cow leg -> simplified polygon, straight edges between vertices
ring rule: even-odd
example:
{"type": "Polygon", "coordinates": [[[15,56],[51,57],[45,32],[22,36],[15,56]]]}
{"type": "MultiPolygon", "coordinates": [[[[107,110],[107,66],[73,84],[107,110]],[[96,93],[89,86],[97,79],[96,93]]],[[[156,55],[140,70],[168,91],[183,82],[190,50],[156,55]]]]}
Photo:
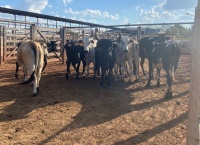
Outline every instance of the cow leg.
{"type": "Polygon", "coordinates": [[[24,80],[27,81],[28,79],[28,74],[27,70],[23,67],[24,76],[24,80]]]}
{"type": "Polygon", "coordinates": [[[44,56],[44,65],[42,69],[42,73],[45,69],[47,64],[47,56],[44,56]]]}
{"type": "Polygon", "coordinates": [[[75,68],[76,71],[76,80],[79,80],[79,72],[80,62],[77,63],[77,68],[75,63],[73,63],[74,70],[75,68]]]}
{"type": "Polygon", "coordinates": [[[133,67],[135,76],[135,79],[136,77],[135,81],[138,82],[138,71],[139,65],[137,64],[139,64],[135,59],[133,62],[134,69],[133,67]]]}
{"type": "Polygon", "coordinates": [[[34,97],[35,95],[36,97],[39,92],[39,83],[41,78],[41,74],[44,67],[40,67],[42,66],[38,67],[37,73],[36,74],[36,78],[34,79],[37,79],[36,89],[37,93],[34,95],[34,92],[33,95],[34,97]]]}
{"type": "Polygon", "coordinates": [[[172,76],[173,82],[175,80],[174,75],[175,72],[174,65],[172,67],[172,76]]]}
{"type": "Polygon", "coordinates": [[[160,74],[161,68],[157,68],[157,87],[160,87],[160,74]]]}
{"type": "Polygon", "coordinates": [[[38,83],[38,79],[36,73],[38,72],[34,73],[34,79],[33,92],[33,96],[37,96],[37,89],[38,83]]]}
{"type": "Polygon", "coordinates": [[[85,59],[82,59],[83,67],[82,75],[85,73],[86,61],[85,59]]]}
{"type": "Polygon", "coordinates": [[[94,57],[92,61],[93,67],[93,79],[97,78],[96,77],[96,74],[97,70],[98,70],[96,61],[94,60],[96,60],[95,57],[94,57]]]}
{"type": "Polygon", "coordinates": [[[103,69],[101,69],[102,73],[101,74],[101,78],[100,87],[104,86],[103,85],[104,78],[106,71],[103,69]]]}
{"type": "Polygon", "coordinates": [[[19,65],[16,61],[16,67],[15,78],[18,79],[18,75],[19,65]]]}
{"type": "Polygon", "coordinates": [[[121,74],[122,78],[123,80],[125,76],[126,78],[125,69],[125,64],[124,63],[126,62],[122,62],[121,66],[121,70],[122,76],[121,74]]]}
{"type": "Polygon", "coordinates": [[[94,74],[95,72],[97,76],[100,76],[100,69],[99,58],[97,58],[99,57],[95,58],[95,63],[94,61],[95,67],[95,71],[94,74]]]}
{"type": "Polygon", "coordinates": [[[128,64],[129,72],[129,80],[127,81],[131,82],[131,78],[133,73],[133,62],[130,60],[128,60],[128,64]]]}
{"type": "Polygon", "coordinates": [[[93,62],[93,71],[94,75],[93,73],[93,79],[97,78],[96,77],[96,65],[94,61],[93,62]]]}
{"type": "Polygon", "coordinates": [[[118,69],[121,76],[122,74],[122,70],[121,65],[117,65],[117,71],[118,69]]]}
{"type": "Polygon", "coordinates": [[[115,81],[118,81],[117,77],[118,67],[120,65],[115,64],[114,67],[114,71],[115,81]]]}
{"type": "Polygon", "coordinates": [[[67,66],[66,77],[65,75],[66,79],[69,79],[70,67],[71,62],[69,61],[67,61],[67,66]]]}
{"type": "Polygon", "coordinates": [[[142,69],[143,75],[146,76],[146,74],[144,70],[144,66],[145,58],[146,57],[141,58],[140,65],[142,69]]]}
{"type": "Polygon", "coordinates": [[[168,89],[165,97],[167,98],[171,98],[172,96],[172,86],[173,78],[169,71],[170,70],[166,71],[167,73],[166,77],[167,81],[168,89]]]}
{"type": "Polygon", "coordinates": [[[107,86],[110,88],[111,86],[111,73],[112,69],[109,69],[108,74],[107,86]]]}
{"type": "Polygon", "coordinates": [[[88,61],[89,58],[87,53],[86,55],[86,78],[90,77],[89,76],[89,59],[88,61]]]}
{"type": "Polygon", "coordinates": [[[148,87],[150,87],[151,83],[151,79],[153,71],[152,73],[152,63],[150,59],[149,60],[149,76],[148,81],[146,85],[148,87]]]}

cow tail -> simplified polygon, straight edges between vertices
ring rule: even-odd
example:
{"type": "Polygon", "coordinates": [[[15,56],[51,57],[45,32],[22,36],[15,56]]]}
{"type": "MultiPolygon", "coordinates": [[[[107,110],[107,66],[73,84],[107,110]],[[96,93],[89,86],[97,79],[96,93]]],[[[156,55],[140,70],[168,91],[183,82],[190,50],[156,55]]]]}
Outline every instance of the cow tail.
{"type": "Polygon", "coordinates": [[[38,69],[39,62],[40,58],[40,52],[39,52],[40,50],[39,46],[36,45],[35,49],[36,49],[35,62],[35,73],[37,73],[38,69]]]}

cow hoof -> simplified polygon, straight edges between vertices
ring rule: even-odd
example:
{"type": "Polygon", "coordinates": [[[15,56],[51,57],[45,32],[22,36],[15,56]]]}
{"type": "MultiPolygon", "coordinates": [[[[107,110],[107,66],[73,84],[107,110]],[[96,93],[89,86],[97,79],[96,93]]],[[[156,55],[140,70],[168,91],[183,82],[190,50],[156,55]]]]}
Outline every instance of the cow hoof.
{"type": "Polygon", "coordinates": [[[146,87],[150,87],[150,83],[148,83],[144,86],[146,87]]]}
{"type": "Polygon", "coordinates": [[[99,88],[103,88],[103,84],[100,84],[99,88]]]}
{"type": "Polygon", "coordinates": [[[137,78],[135,81],[136,83],[140,81],[138,80],[137,78]]]}
{"type": "Polygon", "coordinates": [[[37,93],[33,93],[33,97],[36,97],[37,95],[37,93]]]}
{"type": "Polygon", "coordinates": [[[160,87],[160,83],[156,83],[158,84],[155,86],[160,87]]]}
{"type": "Polygon", "coordinates": [[[15,74],[15,78],[18,79],[18,74],[15,74]]]}
{"type": "Polygon", "coordinates": [[[173,98],[172,97],[172,91],[167,91],[165,97],[167,99],[173,98]]]}
{"type": "Polygon", "coordinates": [[[108,85],[107,87],[108,89],[112,89],[112,86],[108,85]]]}
{"type": "Polygon", "coordinates": [[[69,76],[67,75],[65,77],[67,81],[69,78],[69,76]]]}
{"type": "Polygon", "coordinates": [[[39,87],[37,87],[37,93],[39,93],[39,87]]]}
{"type": "Polygon", "coordinates": [[[32,82],[28,85],[33,86],[35,84],[32,82]]]}

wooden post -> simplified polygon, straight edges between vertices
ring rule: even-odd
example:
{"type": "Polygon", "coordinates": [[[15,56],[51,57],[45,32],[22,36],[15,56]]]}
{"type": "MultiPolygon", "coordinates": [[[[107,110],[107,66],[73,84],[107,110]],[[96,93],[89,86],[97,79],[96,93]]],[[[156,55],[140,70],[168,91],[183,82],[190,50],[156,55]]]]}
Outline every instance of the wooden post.
{"type": "Polygon", "coordinates": [[[30,27],[30,36],[31,40],[35,40],[33,41],[37,40],[37,29],[35,25],[36,24],[32,24],[30,27]]]}
{"type": "Polygon", "coordinates": [[[61,54],[63,51],[62,57],[61,55],[63,65],[66,61],[66,53],[64,48],[66,41],[66,28],[60,28],[60,36],[61,40],[60,47],[61,54]]]}
{"type": "Polygon", "coordinates": [[[6,43],[7,39],[7,29],[5,25],[3,28],[3,61],[5,61],[7,56],[6,55],[7,51],[7,47],[6,43]]]}
{"type": "MultiPolygon", "coordinates": [[[[141,38],[141,28],[140,25],[137,29],[137,42],[138,40],[138,43],[141,38]]],[[[139,65],[140,67],[139,62],[138,60],[138,66],[137,70],[138,70],[137,74],[139,74],[139,65]]]]}
{"type": "Polygon", "coordinates": [[[82,30],[82,40],[84,37],[84,30],[82,30]]]}
{"type": "Polygon", "coordinates": [[[198,0],[198,6],[196,7],[195,14],[195,18],[194,29],[192,38],[191,61],[192,65],[191,66],[190,84],[190,88],[189,107],[188,121],[187,132],[187,145],[199,145],[200,143],[200,84],[199,86],[200,78],[200,40],[200,15],[200,0],[198,0]]]}
{"type": "Polygon", "coordinates": [[[3,26],[0,26],[0,64],[4,63],[3,62],[3,26]]]}
{"type": "Polygon", "coordinates": [[[138,42],[141,38],[141,29],[140,25],[137,29],[137,40],[138,42]]]}

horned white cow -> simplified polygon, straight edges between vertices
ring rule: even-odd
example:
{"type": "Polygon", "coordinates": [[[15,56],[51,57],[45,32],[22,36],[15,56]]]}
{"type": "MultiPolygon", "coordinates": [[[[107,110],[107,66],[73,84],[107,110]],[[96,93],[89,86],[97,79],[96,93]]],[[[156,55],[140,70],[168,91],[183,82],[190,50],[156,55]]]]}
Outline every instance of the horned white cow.
{"type": "Polygon", "coordinates": [[[116,49],[116,59],[114,69],[115,75],[115,79],[117,82],[117,73],[118,71],[117,66],[120,66],[122,71],[122,77],[124,77],[125,73],[125,53],[127,53],[128,52],[127,47],[128,49],[128,44],[129,40],[127,36],[123,36],[122,38],[121,33],[119,33],[119,37],[118,37],[116,42],[113,42],[113,44],[117,46],[118,49],[116,49]]]}
{"type": "MultiPolygon", "coordinates": [[[[83,37],[84,49],[86,56],[85,54],[86,60],[86,77],[89,77],[89,66],[92,62],[93,64],[94,77],[95,79],[95,73],[96,75],[95,70],[95,49],[97,45],[98,40],[94,37],[93,36],[93,30],[90,36],[91,37],[85,36],[83,37]]],[[[96,37],[97,30],[95,30],[95,35],[96,37]]]]}
{"type": "Polygon", "coordinates": [[[24,41],[26,42],[19,43],[18,46],[17,55],[16,70],[15,77],[18,78],[18,70],[19,66],[22,66],[24,70],[25,77],[25,81],[19,84],[28,84],[34,81],[33,92],[33,96],[37,96],[37,95],[39,91],[39,82],[41,77],[41,73],[44,69],[47,63],[46,58],[46,57],[48,54],[47,47],[45,43],[40,44],[40,43],[33,41],[24,41]],[[30,74],[30,78],[28,80],[28,74],[30,74]]]}
{"type": "Polygon", "coordinates": [[[131,78],[133,70],[134,68],[134,73],[136,77],[136,81],[138,81],[138,76],[139,60],[139,45],[137,41],[133,40],[129,41],[128,47],[128,51],[125,55],[125,61],[129,62],[128,63],[128,66],[129,70],[128,68],[129,74],[129,81],[131,81],[131,78]]]}

